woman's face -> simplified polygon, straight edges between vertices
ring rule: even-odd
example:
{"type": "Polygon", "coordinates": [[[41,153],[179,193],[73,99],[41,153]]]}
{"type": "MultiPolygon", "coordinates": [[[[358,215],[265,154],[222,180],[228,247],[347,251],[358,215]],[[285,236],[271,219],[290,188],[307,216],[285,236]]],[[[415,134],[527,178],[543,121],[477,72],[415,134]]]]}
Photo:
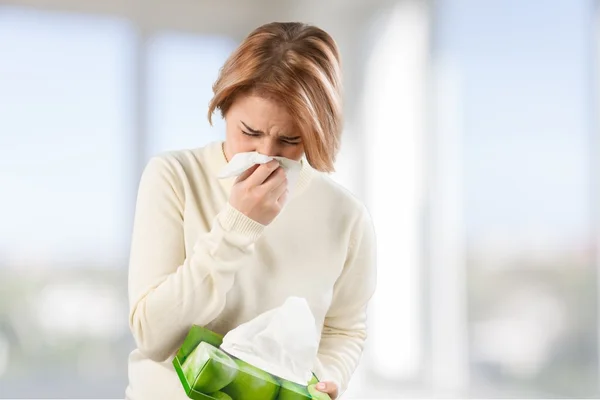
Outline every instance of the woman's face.
{"type": "Polygon", "coordinates": [[[272,100],[253,95],[244,95],[237,98],[230,107],[225,116],[226,128],[226,139],[224,147],[225,155],[229,161],[236,153],[255,151],[270,156],[280,156],[295,160],[300,160],[304,154],[304,150],[301,135],[296,129],[293,120],[285,108],[272,100]]]}

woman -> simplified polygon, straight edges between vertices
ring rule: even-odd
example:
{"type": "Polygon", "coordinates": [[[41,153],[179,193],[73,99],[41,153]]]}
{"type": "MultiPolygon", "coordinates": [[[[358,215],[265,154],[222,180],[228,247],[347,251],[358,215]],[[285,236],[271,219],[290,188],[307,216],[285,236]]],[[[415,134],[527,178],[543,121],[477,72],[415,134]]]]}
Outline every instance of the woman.
{"type": "Polygon", "coordinates": [[[130,354],[127,398],[135,400],[182,399],[187,398],[170,361],[193,323],[223,334],[267,310],[280,306],[288,296],[306,297],[314,315],[321,340],[313,373],[324,383],[318,388],[335,399],[344,391],[359,361],[366,335],[366,307],[375,287],[375,240],[370,217],[363,206],[324,173],[332,171],[341,135],[341,86],[338,48],[332,38],[321,29],[298,23],[271,23],[254,30],[225,63],[213,88],[214,96],[209,108],[209,120],[216,109],[220,110],[226,122],[226,140],[197,149],[172,152],[151,158],[141,178],[135,216],[129,272],[130,326],[138,348],[130,354]],[[274,161],[250,168],[238,178],[216,179],[219,172],[235,154],[249,151],[301,161],[302,167],[294,188],[289,188],[284,170],[274,161]]]}

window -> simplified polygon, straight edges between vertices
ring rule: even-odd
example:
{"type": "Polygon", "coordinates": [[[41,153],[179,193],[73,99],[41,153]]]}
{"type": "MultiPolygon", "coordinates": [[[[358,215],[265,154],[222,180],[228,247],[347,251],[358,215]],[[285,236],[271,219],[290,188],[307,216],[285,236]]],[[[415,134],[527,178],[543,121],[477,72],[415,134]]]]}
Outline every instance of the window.
{"type": "Polygon", "coordinates": [[[469,377],[473,391],[483,397],[511,396],[572,397],[593,397],[598,395],[597,274],[592,246],[591,169],[590,149],[594,117],[591,113],[592,73],[593,4],[589,1],[555,1],[525,6],[517,0],[488,2],[445,0],[440,3],[436,55],[459,74],[457,96],[446,104],[460,104],[458,153],[461,157],[460,187],[462,191],[461,216],[465,250],[468,324],[469,377]]]}
{"type": "Polygon", "coordinates": [[[126,189],[129,176],[128,152],[131,148],[131,120],[132,96],[130,84],[132,35],[126,24],[116,21],[69,15],[14,10],[0,8],[0,114],[0,169],[2,176],[3,206],[0,210],[0,247],[4,256],[14,262],[26,261],[29,257],[57,260],[63,265],[66,259],[81,261],[81,257],[90,258],[97,262],[112,261],[126,250],[128,240],[123,222],[128,219],[126,204],[130,197],[126,189]]]}
{"type": "Polygon", "coordinates": [[[213,141],[224,140],[225,128],[218,112],[214,114],[212,129],[207,120],[208,104],[212,97],[212,85],[217,78],[219,70],[229,55],[235,48],[237,44],[234,40],[222,37],[199,36],[165,33],[156,36],[151,40],[148,50],[148,82],[149,86],[148,107],[149,132],[147,152],[147,157],[165,151],[201,147],[213,141]]]}
{"type": "Polygon", "coordinates": [[[131,84],[134,32],[126,22],[114,19],[0,7],[0,176],[2,199],[0,214],[0,382],[3,397],[73,397],[121,395],[126,384],[126,348],[130,346],[124,285],[132,194],[131,188],[134,166],[131,162],[133,94],[131,84]]]}

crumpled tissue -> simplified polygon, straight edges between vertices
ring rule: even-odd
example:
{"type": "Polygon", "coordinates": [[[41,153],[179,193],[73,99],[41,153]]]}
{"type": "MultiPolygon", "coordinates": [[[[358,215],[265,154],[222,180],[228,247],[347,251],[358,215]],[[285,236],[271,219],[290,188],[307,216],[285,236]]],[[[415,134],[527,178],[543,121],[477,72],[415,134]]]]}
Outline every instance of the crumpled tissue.
{"type": "Polygon", "coordinates": [[[256,152],[243,152],[235,154],[226,166],[219,173],[218,178],[223,179],[241,175],[245,171],[254,165],[267,163],[272,160],[277,160],[286,173],[288,184],[288,190],[291,195],[296,183],[302,166],[301,162],[278,156],[269,156],[256,152]]]}

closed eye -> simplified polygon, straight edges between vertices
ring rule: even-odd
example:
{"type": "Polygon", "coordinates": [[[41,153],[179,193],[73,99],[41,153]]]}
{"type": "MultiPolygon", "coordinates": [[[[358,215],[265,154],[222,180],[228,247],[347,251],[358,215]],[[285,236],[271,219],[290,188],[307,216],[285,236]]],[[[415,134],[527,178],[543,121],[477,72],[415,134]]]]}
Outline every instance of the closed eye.
{"type": "Polygon", "coordinates": [[[285,136],[283,135],[279,137],[280,141],[281,141],[284,143],[292,145],[296,145],[301,143],[301,136],[285,136]]]}
{"type": "Polygon", "coordinates": [[[300,143],[301,142],[297,140],[285,139],[281,139],[282,142],[287,145],[299,145],[300,143]]]}
{"type": "Polygon", "coordinates": [[[243,130],[242,129],[242,133],[245,135],[252,137],[256,137],[260,136],[260,133],[255,133],[247,132],[243,130]]]}

